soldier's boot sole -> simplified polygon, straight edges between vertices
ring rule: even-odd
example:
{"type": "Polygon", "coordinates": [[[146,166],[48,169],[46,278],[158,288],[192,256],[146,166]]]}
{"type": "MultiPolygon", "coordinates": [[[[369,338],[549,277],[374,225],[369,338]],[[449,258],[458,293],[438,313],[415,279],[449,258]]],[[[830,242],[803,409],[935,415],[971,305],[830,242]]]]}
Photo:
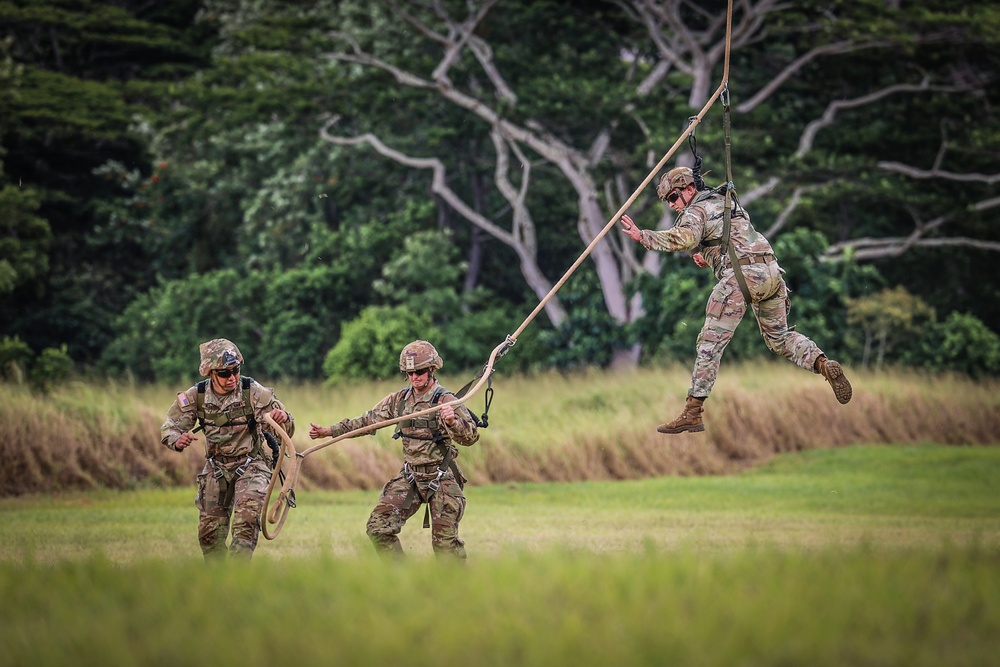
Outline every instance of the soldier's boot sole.
{"type": "Polygon", "coordinates": [[[837,399],[842,404],[846,404],[851,400],[853,392],[852,387],[841,366],[837,361],[827,360],[825,368],[824,376],[830,384],[837,399]]]}
{"type": "Polygon", "coordinates": [[[688,423],[690,424],[685,424],[673,426],[670,424],[662,424],[657,427],[657,432],[665,434],[677,434],[685,432],[703,432],[705,429],[703,423],[688,423]]]}

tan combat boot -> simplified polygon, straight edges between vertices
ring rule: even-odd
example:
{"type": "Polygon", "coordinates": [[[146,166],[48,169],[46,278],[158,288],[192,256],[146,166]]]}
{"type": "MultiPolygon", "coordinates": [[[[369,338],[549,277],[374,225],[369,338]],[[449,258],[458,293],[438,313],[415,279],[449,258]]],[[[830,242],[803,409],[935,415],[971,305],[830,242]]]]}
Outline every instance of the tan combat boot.
{"type": "Polygon", "coordinates": [[[697,398],[688,395],[685,406],[680,416],[668,423],[657,426],[657,432],[668,434],[676,434],[684,432],[700,432],[704,431],[704,426],[702,420],[704,398],[697,398]]]}
{"type": "Polygon", "coordinates": [[[836,361],[828,359],[825,355],[821,355],[817,359],[814,365],[816,372],[822,375],[830,384],[838,401],[842,404],[846,404],[852,399],[852,387],[845,375],[841,365],[836,361]]]}

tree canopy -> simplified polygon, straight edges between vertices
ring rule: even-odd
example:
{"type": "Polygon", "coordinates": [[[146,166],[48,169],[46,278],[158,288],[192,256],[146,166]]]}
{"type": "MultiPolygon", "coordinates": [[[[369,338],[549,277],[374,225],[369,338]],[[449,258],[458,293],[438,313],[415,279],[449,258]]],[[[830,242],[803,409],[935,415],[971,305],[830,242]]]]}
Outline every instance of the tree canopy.
{"type": "MultiPolygon", "coordinates": [[[[225,334],[258,356],[258,367],[273,376],[319,378],[328,352],[349,332],[352,360],[372,318],[428,323],[459,367],[474,367],[538,304],[612,218],[722,82],[727,2],[674,0],[487,0],[250,2],[245,0],[195,0],[160,3],[37,0],[0,4],[4,59],[0,77],[12,94],[0,104],[0,214],[0,300],[5,314],[0,332],[38,348],[63,345],[82,364],[172,379],[193,367],[197,341],[225,334]]],[[[847,335],[850,305],[898,286],[938,313],[934,328],[950,321],[989,338],[1000,330],[1000,295],[990,267],[1000,249],[997,224],[1000,136],[994,82],[1000,69],[1000,7],[927,0],[750,1],[735,3],[726,99],[731,101],[733,179],[745,207],[779,251],[801,328],[846,359],[865,360],[871,337],[847,335]]],[[[612,229],[547,306],[511,363],[530,366],[630,363],[689,357],[711,280],[682,256],[646,252],[612,229]]],[[[722,103],[716,100],[693,136],[711,186],[725,180],[722,103]]],[[[644,228],[669,227],[671,214],[647,186],[628,211],[644,228]]],[[[941,356],[902,346],[882,349],[887,361],[946,366],[941,356]]],[[[768,354],[746,325],[733,344],[733,355],[768,354]]],[[[693,161],[685,142],[667,167],[693,161]]]]}

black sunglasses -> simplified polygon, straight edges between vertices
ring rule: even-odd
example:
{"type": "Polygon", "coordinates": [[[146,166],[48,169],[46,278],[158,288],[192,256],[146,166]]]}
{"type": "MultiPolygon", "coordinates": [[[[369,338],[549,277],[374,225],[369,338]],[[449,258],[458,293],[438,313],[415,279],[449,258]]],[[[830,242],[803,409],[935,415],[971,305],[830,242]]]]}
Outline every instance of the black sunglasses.
{"type": "Polygon", "coordinates": [[[675,190],[667,195],[666,200],[669,203],[674,203],[681,195],[681,190],[675,190]]]}
{"type": "Polygon", "coordinates": [[[227,379],[235,375],[240,375],[240,366],[236,366],[235,368],[224,369],[215,371],[216,375],[221,378],[227,379]]]}
{"type": "Polygon", "coordinates": [[[419,377],[429,372],[429,368],[424,368],[424,369],[409,371],[405,371],[406,376],[415,376],[419,377]]]}

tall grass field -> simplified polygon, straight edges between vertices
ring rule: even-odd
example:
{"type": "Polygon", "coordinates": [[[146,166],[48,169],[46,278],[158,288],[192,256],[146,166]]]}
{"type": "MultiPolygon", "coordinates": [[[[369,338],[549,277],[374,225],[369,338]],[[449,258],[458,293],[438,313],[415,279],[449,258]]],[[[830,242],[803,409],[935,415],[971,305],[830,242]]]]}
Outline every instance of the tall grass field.
{"type": "MultiPolygon", "coordinates": [[[[384,432],[334,445],[307,459],[297,503],[276,540],[261,539],[252,561],[205,564],[197,546],[193,475],[201,461],[194,446],[181,456],[158,446],[158,427],[177,387],[77,383],[41,398],[17,386],[0,386],[0,513],[0,665],[381,665],[385,664],[562,665],[998,665],[1000,652],[1000,459],[997,386],[948,376],[854,374],[855,399],[841,407],[819,378],[771,364],[729,369],[707,405],[706,433],[667,437],[652,430],[680,409],[687,381],[684,369],[498,378],[489,429],[459,459],[471,479],[461,532],[470,557],[466,564],[435,559],[419,512],[401,532],[406,558],[387,562],[377,558],[363,531],[380,485],[400,465],[399,445],[384,432]]],[[[297,447],[306,449],[309,421],[327,424],[366,410],[400,383],[389,381],[348,387],[275,387],[298,423],[297,447]]],[[[444,378],[445,386],[461,387],[465,378],[444,378]]]]}
{"type": "MultiPolygon", "coordinates": [[[[997,444],[1000,440],[1000,382],[975,382],[956,376],[896,372],[872,373],[849,370],[855,388],[853,401],[840,406],[821,377],[780,362],[725,366],[705,409],[706,432],[666,437],[655,432],[655,426],[679,414],[690,380],[689,369],[677,367],[619,372],[595,371],[507,377],[497,371],[488,425],[475,447],[462,449],[459,463],[473,484],[630,479],[664,476],[731,473],[764,460],[777,453],[861,443],[997,444]]],[[[68,383],[41,397],[18,385],[0,384],[0,496],[73,490],[189,487],[204,462],[203,439],[180,455],[159,445],[159,428],[176,393],[191,386],[198,377],[176,386],[140,385],[123,382],[68,383]]],[[[300,489],[378,489],[401,464],[400,447],[388,427],[375,434],[341,442],[311,454],[304,462],[300,489]]],[[[309,423],[329,424],[360,414],[403,385],[399,379],[332,386],[271,383],[295,419],[297,428],[294,439],[299,452],[317,443],[308,438],[309,423]]],[[[471,377],[444,375],[442,384],[457,392],[471,377]]],[[[479,416],[485,411],[485,390],[465,403],[479,416]]]]}

